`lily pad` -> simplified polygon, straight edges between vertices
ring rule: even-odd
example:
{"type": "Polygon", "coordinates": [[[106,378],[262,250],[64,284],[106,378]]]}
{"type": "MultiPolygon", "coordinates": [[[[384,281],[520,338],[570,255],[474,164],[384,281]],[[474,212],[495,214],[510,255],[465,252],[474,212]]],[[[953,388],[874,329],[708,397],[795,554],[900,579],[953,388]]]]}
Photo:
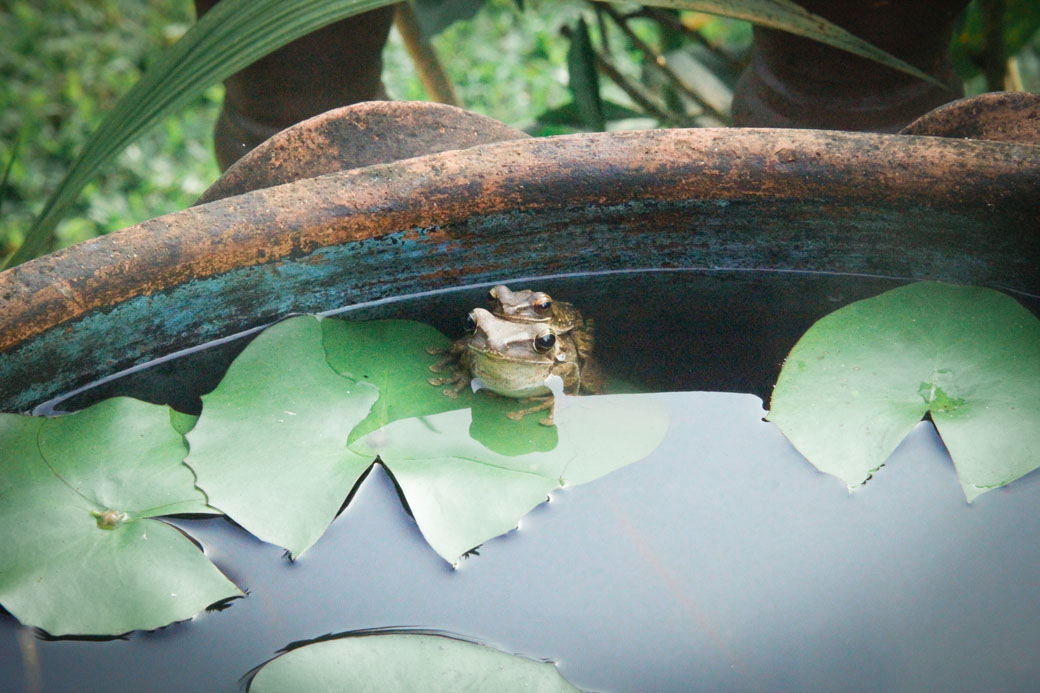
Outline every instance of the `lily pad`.
{"type": "Polygon", "coordinates": [[[257,693],[272,693],[286,691],[350,690],[355,691],[426,691],[430,692],[501,691],[573,692],[578,690],[563,678],[552,663],[509,654],[486,646],[442,635],[391,632],[383,634],[354,635],[321,641],[294,649],[271,660],[258,670],[247,690],[257,693]]]}
{"type": "Polygon", "coordinates": [[[905,286],[847,306],[821,319],[806,332],[787,358],[775,388],[769,418],[818,469],[841,478],[851,489],[866,481],[925,414],[929,413],[950,453],[968,501],[989,489],[1007,484],[1040,467],[1040,320],[1012,298],[991,289],[924,282],[905,286]]]}
{"type": "Polygon", "coordinates": [[[315,316],[300,316],[283,321],[263,331],[235,360],[215,390],[202,398],[204,410],[194,428],[187,435],[191,450],[186,460],[211,503],[259,538],[287,548],[294,559],[321,536],[364,471],[372,464],[372,457],[361,457],[346,448],[348,433],[367,417],[379,394],[375,385],[341,376],[328,365],[322,345],[322,328],[315,316]]]}
{"type": "Polygon", "coordinates": [[[433,374],[428,367],[440,359],[427,353],[427,348],[448,350],[451,341],[432,326],[415,321],[399,320],[354,321],[327,319],[322,321],[323,341],[329,365],[337,372],[347,377],[368,383],[378,388],[379,396],[369,416],[350,433],[353,440],[394,420],[443,412],[470,406],[472,402],[472,391],[466,387],[453,399],[445,396],[442,388],[431,386],[428,380],[433,374]]]}
{"type": "Polygon", "coordinates": [[[177,513],[216,513],[196,487],[190,470],[181,463],[186,451],[183,437],[171,426],[169,408],[126,398],[112,398],[74,414],[48,419],[0,413],[0,546],[0,602],[24,624],[40,627],[53,635],[116,635],[137,629],[153,629],[193,616],[210,604],[243,594],[177,529],[152,517],[177,513]]]}
{"type": "Polygon", "coordinates": [[[363,472],[378,458],[396,480],[425,537],[440,555],[452,562],[469,549],[515,527],[522,516],[563,483],[583,483],[648,455],[663,437],[668,418],[662,407],[614,397],[566,398],[577,404],[559,408],[556,428],[541,427],[533,416],[517,423],[506,418],[505,412],[523,405],[466,390],[453,400],[428,383],[429,365],[438,359],[426,352],[426,346],[447,347],[450,341],[431,327],[411,321],[346,322],[299,317],[269,328],[243,351],[215,391],[203,398],[203,413],[188,437],[192,449],[186,461],[197,473],[198,483],[214,504],[261,539],[286,547],[295,558],[320,537],[363,472]],[[493,415],[502,423],[489,424],[493,415]]]}
{"type": "Polygon", "coordinates": [[[587,483],[649,455],[660,443],[669,426],[667,412],[649,395],[609,395],[568,398],[568,406],[558,408],[555,419],[560,443],[550,451],[511,456],[499,454],[470,436],[471,410],[458,410],[420,419],[396,421],[356,442],[352,449],[377,455],[400,487],[425,538],[439,555],[451,562],[470,549],[517,526],[519,519],[534,507],[545,501],[550,491],[561,486],[587,483]]]}

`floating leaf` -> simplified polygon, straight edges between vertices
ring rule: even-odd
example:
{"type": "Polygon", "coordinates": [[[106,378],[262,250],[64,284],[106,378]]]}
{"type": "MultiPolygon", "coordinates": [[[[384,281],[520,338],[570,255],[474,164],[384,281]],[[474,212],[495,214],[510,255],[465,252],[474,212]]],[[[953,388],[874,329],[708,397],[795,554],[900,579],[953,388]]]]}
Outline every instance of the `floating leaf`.
{"type": "Polygon", "coordinates": [[[553,664],[508,654],[486,646],[442,635],[391,632],[380,634],[352,635],[302,646],[279,656],[262,666],[248,686],[253,693],[271,693],[283,691],[349,690],[354,691],[426,691],[430,692],[499,691],[573,692],[578,690],[563,678],[553,664]]]}
{"type": "Polygon", "coordinates": [[[1014,299],[990,289],[925,282],[905,286],[847,306],[821,319],[806,332],[787,358],[773,394],[769,418],[819,470],[832,474],[854,487],[865,482],[928,411],[950,453],[968,501],[990,488],[1004,485],[1040,467],[1040,321],[1014,299]]]}
{"type": "Polygon", "coordinates": [[[540,427],[535,416],[516,423],[504,415],[521,404],[463,389],[455,400],[428,383],[429,365],[437,360],[425,347],[448,347],[450,341],[431,327],[412,321],[347,322],[299,317],[269,328],[243,351],[215,391],[203,398],[203,414],[188,436],[192,448],[187,460],[211,502],[261,539],[287,547],[295,558],[321,535],[360,476],[377,457],[397,481],[424,535],[438,553],[451,562],[474,546],[515,527],[520,518],[562,483],[583,483],[648,455],[663,437],[668,418],[663,409],[619,396],[566,399],[570,406],[559,406],[555,428],[540,427]]]}
{"type": "MultiPolygon", "coordinates": [[[[368,417],[350,433],[350,443],[392,421],[473,407],[474,419],[470,435],[503,454],[516,454],[553,448],[557,442],[556,428],[538,425],[538,417],[530,417],[519,423],[509,420],[504,414],[518,408],[516,401],[492,396],[487,391],[476,397],[469,387],[461,389],[454,398],[444,396],[444,387],[431,386],[427,379],[434,375],[428,368],[444,357],[430,355],[428,349],[448,350],[452,342],[432,326],[416,321],[400,320],[352,321],[326,319],[321,322],[327,361],[339,374],[377,386],[380,395],[368,417]]],[[[449,373],[452,365],[447,365],[441,375],[449,373]]]]}
{"type": "Polygon", "coordinates": [[[454,400],[444,395],[441,388],[431,386],[428,381],[433,374],[428,367],[440,359],[429,355],[427,348],[448,350],[451,342],[434,327],[419,322],[403,320],[380,320],[363,322],[328,319],[322,321],[323,342],[329,365],[340,374],[375,386],[379,392],[379,398],[372,407],[371,414],[350,434],[353,440],[394,420],[442,412],[469,406],[472,401],[472,391],[465,387],[454,400]]]}
{"type": "Polygon", "coordinates": [[[545,426],[540,423],[542,416],[530,415],[518,421],[510,418],[509,414],[525,406],[512,399],[501,397],[487,390],[480,390],[473,396],[471,409],[472,419],[469,430],[469,435],[484,446],[498,454],[512,456],[553,450],[559,442],[559,435],[557,426],[545,426]]]}
{"type": "Polygon", "coordinates": [[[184,413],[171,409],[170,412],[170,422],[174,429],[183,436],[187,434],[194,426],[198,419],[198,416],[184,413]]]}
{"type": "Polygon", "coordinates": [[[74,414],[48,419],[0,413],[0,531],[0,602],[23,623],[39,627],[54,635],[82,634],[115,635],[137,629],[154,629],[192,616],[211,604],[241,594],[178,529],[152,518],[173,513],[215,513],[195,486],[192,474],[181,462],[186,451],[183,437],[171,427],[169,408],[126,398],[113,398],[74,414]]]}
{"type": "Polygon", "coordinates": [[[550,451],[511,456],[499,454],[469,436],[471,410],[457,410],[426,418],[397,421],[363,438],[353,446],[356,451],[378,455],[402,491],[424,537],[439,555],[451,562],[470,549],[515,527],[522,516],[545,500],[549,491],[561,486],[584,484],[649,455],[663,438],[668,426],[668,415],[652,397],[628,394],[568,398],[568,406],[558,407],[555,419],[560,443],[550,451]]]}
{"type": "Polygon", "coordinates": [[[262,332],[235,360],[216,389],[203,397],[203,411],[194,429],[187,434],[191,450],[185,462],[196,472],[197,482],[213,504],[259,538],[287,548],[294,559],[320,537],[363,472],[369,467],[373,459],[360,457],[346,448],[348,432],[368,415],[379,393],[374,385],[340,376],[327,364],[322,344],[322,327],[314,316],[301,316],[283,321],[262,332]]]}

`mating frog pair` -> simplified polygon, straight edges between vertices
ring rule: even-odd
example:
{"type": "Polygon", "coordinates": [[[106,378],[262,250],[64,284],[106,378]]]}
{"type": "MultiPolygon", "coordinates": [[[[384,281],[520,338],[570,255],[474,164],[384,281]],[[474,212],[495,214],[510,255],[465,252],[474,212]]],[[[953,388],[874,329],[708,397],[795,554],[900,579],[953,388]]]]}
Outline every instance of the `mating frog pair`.
{"type": "Polygon", "coordinates": [[[512,291],[502,284],[490,290],[490,310],[476,307],[467,317],[468,334],[453,343],[445,359],[429,368],[437,373],[453,362],[454,368],[450,377],[428,379],[432,385],[452,384],[443,393],[453,398],[475,378],[479,378],[488,390],[510,398],[538,397],[543,401],[532,408],[509,413],[510,418],[519,419],[528,413],[548,409],[550,414],[540,423],[553,425],[553,398],[545,383],[547,376],[556,375],[562,377],[565,393],[597,392],[602,384],[602,377],[591,357],[594,340],[593,325],[570,303],[553,301],[548,294],[528,290],[512,291]]]}

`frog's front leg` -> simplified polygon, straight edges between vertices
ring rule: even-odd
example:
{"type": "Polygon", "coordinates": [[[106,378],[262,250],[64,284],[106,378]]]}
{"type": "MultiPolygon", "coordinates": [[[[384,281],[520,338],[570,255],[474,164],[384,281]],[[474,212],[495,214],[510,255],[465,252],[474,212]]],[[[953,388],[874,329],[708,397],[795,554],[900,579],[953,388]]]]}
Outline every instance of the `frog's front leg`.
{"type": "Polygon", "coordinates": [[[465,341],[461,339],[452,343],[448,348],[438,347],[426,347],[425,350],[428,354],[435,355],[443,355],[442,359],[436,363],[429,366],[429,370],[436,373],[441,372],[448,364],[453,364],[457,367],[461,355],[465,348],[465,341]]]}
{"type": "Polygon", "coordinates": [[[443,394],[448,397],[454,399],[458,397],[459,393],[471,383],[472,379],[468,368],[463,364],[457,363],[450,377],[432,378],[427,379],[429,384],[435,386],[450,384],[450,387],[443,390],[443,394]]]}

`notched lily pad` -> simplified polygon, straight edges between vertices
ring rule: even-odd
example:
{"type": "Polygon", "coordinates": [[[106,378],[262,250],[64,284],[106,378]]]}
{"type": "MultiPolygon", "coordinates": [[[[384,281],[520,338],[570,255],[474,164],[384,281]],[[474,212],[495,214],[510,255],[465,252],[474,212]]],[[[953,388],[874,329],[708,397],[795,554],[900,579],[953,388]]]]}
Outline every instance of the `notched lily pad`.
{"type": "Polygon", "coordinates": [[[113,398],[74,414],[47,419],[0,413],[0,546],[0,602],[23,623],[39,627],[53,635],[115,635],[138,629],[152,629],[189,618],[214,602],[243,595],[178,529],[150,517],[184,513],[216,514],[196,487],[190,470],[181,463],[186,451],[183,437],[172,427],[168,408],[127,398],[113,398]]]}
{"type": "Polygon", "coordinates": [[[515,527],[519,519],[562,483],[583,483],[648,455],[660,441],[668,425],[663,407],[612,397],[568,398],[576,403],[560,410],[555,428],[540,427],[535,416],[516,423],[504,415],[522,404],[464,390],[453,400],[428,383],[430,365],[438,360],[426,347],[446,348],[450,341],[430,326],[410,321],[349,322],[304,316],[285,321],[265,331],[243,351],[214,392],[204,397],[203,415],[187,437],[192,448],[187,460],[212,503],[261,539],[287,547],[295,558],[324,532],[361,474],[378,458],[398,482],[425,537],[439,554],[451,562],[476,545],[515,527]]]}
{"type": "Polygon", "coordinates": [[[283,321],[262,332],[235,360],[216,389],[203,397],[203,411],[194,428],[187,435],[191,450],[185,461],[196,474],[197,482],[213,504],[259,538],[287,548],[294,559],[316,541],[327,528],[358,479],[374,460],[359,456],[346,448],[347,434],[367,416],[379,394],[375,385],[339,375],[327,364],[322,344],[322,328],[315,316],[300,316],[283,321]]]}
{"type": "Polygon", "coordinates": [[[851,489],[867,480],[926,413],[930,414],[953,459],[964,492],[969,502],[987,490],[1007,484],[1040,467],[1040,320],[1012,298],[991,289],[926,282],[905,286],[845,307],[821,319],[807,331],[788,356],[773,393],[770,418],[816,467],[841,478],[851,489]]]}
{"type": "Polygon", "coordinates": [[[430,415],[471,406],[473,399],[472,390],[462,389],[455,398],[446,397],[441,387],[431,386],[428,380],[433,374],[428,368],[441,359],[428,353],[427,349],[449,349],[451,341],[430,325],[408,320],[351,321],[325,318],[322,322],[323,341],[329,365],[341,375],[371,384],[378,388],[379,396],[368,417],[351,431],[351,441],[390,422],[405,418],[430,415]]]}
{"type": "Polygon", "coordinates": [[[430,692],[501,691],[575,692],[579,690],[565,680],[552,663],[509,654],[483,645],[440,634],[389,631],[382,633],[349,634],[292,649],[268,662],[258,669],[248,688],[252,693],[271,693],[285,691],[347,690],[354,691],[426,691],[430,692]]]}
{"type": "MultiPolygon", "coordinates": [[[[547,499],[548,492],[560,486],[587,483],[647,456],[659,445],[667,430],[669,418],[664,408],[650,395],[609,395],[568,398],[567,406],[558,406],[555,426],[560,440],[552,450],[516,455],[502,455],[470,437],[471,410],[458,410],[429,417],[398,420],[364,437],[351,446],[361,454],[377,455],[400,487],[425,538],[439,555],[451,562],[470,549],[516,527],[521,517],[547,499]]],[[[522,431],[522,422],[512,422],[522,431]]]]}

